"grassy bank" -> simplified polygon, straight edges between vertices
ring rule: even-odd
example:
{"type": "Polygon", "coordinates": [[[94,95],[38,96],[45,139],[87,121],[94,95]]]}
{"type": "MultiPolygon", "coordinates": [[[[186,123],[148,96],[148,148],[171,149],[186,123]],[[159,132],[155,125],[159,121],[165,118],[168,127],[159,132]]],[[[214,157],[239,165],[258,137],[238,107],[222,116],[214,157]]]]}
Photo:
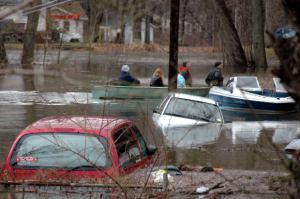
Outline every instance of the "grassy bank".
{"type": "MultiPolygon", "coordinates": [[[[151,44],[147,45],[143,44],[123,44],[101,43],[95,43],[91,44],[87,43],[49,43],[47,44],[36,44],[38,49],[53,49],[53,50],[61,48],[63,50],[90,50],[98,52],[113,53],[122,51],[128,53],[128,52],[137,53],[148,53],[152,52],[153,53],[168,53],[168,46],[166,46],[155,44],[151,44]]],[[[183,46],[179,48],[179,53],[188,53],[195,54],[200,53],[198,54],[204,53],[208,54],[213,53],[223,53],[219,47],[205,46],[183,46]]],[[[5,46],[7,50],[20,50],[24,47],[22,43],[6,43],[5,46]]],[[[274,52],[272,48],[266,48],[266,53],[267,57],[271,57],[275,56],[274,52]]],[[[249,48],[247,45],[245,48],[249,48]]]]}

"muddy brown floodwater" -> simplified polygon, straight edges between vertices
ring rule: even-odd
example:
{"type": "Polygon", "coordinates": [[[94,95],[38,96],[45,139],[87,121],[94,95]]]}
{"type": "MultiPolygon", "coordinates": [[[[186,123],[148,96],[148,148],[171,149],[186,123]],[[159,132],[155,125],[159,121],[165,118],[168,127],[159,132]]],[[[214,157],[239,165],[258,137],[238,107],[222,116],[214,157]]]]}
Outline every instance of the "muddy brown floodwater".
{"type": "MultiPolygon", "coordinates": [[[[57,115],[101,115],[128,118],[136,122],[149,143],[155,144],[160,147],[162,151],[167,152],[165,157],[159,159],[159,164],[164,164],[219,167],[226,170],[222,175],[234,177],[238,175],[246,182],[244,191],[237,194],[242,194],[255,192],[255,179],[264,182],[269,172],[284,176],[285,168],[281,161],[282,151],[286,144],[300,135],[300,124],[295,115],[287,115],[281,118],[275,117],[264,117],[259,121],[255,121],[256,117],[250,115],[234,117],[230,117],[229,122],[221,126],[212,124],[204,127],[195,127],[192,131],[184,129],[165,135],[154,127],[151,117],[153,109],[161,100],[118,100],[103,101],[92,98],[90,92],[93,85],[105,83],[109,79],[117,76],[119,71],[119,64],[123,62],[133,63],[132,73],[139,77],[144,84],[148,84],[150,77],[156,66],[165,63],[165,59],[154,64],[150,64],[144,61],[138,62],[138,57],[132,58],[128,57],[111,63],[115,63],[115,67],[111,67],[109,62],[104,64],[94,63],[89,66],[80,61],[65,66],[57,65],[53,66],[37,65],[33,71],[23,70],[17,65],[11,65],[8,70],[2,70],[0,77],[0,162],[1,165],[17,133],[31,123],[46,116],[57,115]],[[265,132],[264,128],[273,129],[265,132]]],[[[200,185],[211,187],[222,179],[216,179],[216,174],[212,173],[207,174],[202,173],[194,174],[189,173],[184,176],[199,176],[196,182],[191,182],[191,190],[200,185]]],[[[192,70],[194,70],[193,76],[196,83],[202,84],[208,68],[208,63],[213,62],[214,58],[204,64],[195,64],[199,60],[195,58],[192,70]]],[[[226,185],[225,192],[230,189],[234,192],[235,188],[226,185]]],[[[186,197],[199,198],[195,195],[185,195],[186,197]]],[[[179,190],[180,194],[184,195],[184,190],[179,190]]],[[[261,186],[268,186],[262,182],[261,186]]],[[[162,66],[166,71],[166,65],[162,66]]],[[[267,188],[262,187],[264,192],[267,188]]],[[[260,194],[258,198],[263,198],[260,194]]]]}

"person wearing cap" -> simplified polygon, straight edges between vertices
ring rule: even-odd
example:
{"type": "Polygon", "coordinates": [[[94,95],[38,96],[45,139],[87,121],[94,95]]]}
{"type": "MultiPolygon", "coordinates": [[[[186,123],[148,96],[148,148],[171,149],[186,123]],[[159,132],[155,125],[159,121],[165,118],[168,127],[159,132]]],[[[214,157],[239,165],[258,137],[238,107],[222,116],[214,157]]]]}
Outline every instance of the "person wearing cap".
{"type": "Polygon", "coordinates": [[[210,70],[205,80],[207,84],[207,85],[212,86],[223,86],[223,73],[222,75],[223,64],[220,62],[216,62],[214,66],[215,66],[214,68],[210,70]]]}
{"type": "Polygon", "coordinates": [[[140,84],[140,81],[132,76],[131,75],[129,72],[130,68],[128,65],[123,65],[121,69],[121,72],[119,77],[118,80],[124,82],[131,84],[140,84]]]}

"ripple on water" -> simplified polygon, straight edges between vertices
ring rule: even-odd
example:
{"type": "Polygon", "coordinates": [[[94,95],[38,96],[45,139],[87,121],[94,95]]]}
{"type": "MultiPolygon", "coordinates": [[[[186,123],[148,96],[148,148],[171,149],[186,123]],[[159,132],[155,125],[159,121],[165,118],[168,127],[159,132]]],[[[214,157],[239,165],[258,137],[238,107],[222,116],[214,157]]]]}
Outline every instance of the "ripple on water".
{"type": "Polygon", "coordinates": [[[86,104],[101,103],[101,101],[93,99],[92,98],[90,93],[86,92],[68,92],[64,93],[50,92],[27,91],[0,91],[0,105],[31,105],[35,104],[48,105],[58,105],[81,104],[86,104]]]}

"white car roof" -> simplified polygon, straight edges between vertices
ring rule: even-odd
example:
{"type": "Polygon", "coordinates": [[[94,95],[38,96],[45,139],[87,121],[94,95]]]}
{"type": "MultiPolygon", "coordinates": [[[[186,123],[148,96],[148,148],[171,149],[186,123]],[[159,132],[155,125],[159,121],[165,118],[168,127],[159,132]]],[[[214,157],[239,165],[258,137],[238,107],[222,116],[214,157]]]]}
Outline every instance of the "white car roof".
{"type": "Polygon", "coordinates": [[[204,97],[194,95],[179,93],[172,93],[174,97],[180,98],[182,99],[186,99],[196,101],[203,102],[215,105],[217,104],[215,100],[204,97]]]}

